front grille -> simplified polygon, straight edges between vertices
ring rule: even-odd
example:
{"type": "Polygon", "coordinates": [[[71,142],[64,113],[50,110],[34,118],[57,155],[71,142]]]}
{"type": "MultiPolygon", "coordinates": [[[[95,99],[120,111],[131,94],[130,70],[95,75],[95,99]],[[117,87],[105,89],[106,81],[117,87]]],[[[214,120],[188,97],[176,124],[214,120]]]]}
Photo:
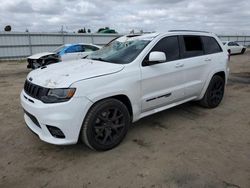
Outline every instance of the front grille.
{"type": "Polygon", "coordinates": [[[42,87],[34,84],[30,82],[27,80],[26,79],[24,86],[24,90],[26,94],[36,99],[40,100],[43,95],[44,97],[47,93],[49,89],[47,88],[42,87]]]}

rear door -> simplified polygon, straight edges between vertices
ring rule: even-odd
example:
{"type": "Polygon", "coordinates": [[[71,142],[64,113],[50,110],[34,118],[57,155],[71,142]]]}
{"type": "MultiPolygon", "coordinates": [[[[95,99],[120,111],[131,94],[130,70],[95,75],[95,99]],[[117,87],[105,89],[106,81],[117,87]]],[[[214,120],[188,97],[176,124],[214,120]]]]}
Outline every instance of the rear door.
{"type": "Polygon", "coordinates": [[[185,70],[184,78],[185,84],[185,98],[189,98],[191,97],[198,96],[201,91],[203,86],[205,82],[206,72],[208,64],[211,62],[211,58],[203,55],[205,55],[205,53],[201,36],[193,35],[184,35],[179,37],[181,49],[181,56],[183,59],[185,70]]]}
{"type": "Polygon", "coordinates": [[[187,98],[199,96],[205,84],[208,75],[213,65],[217,60],[218,54],[216,53],[222,52],[222,49],[214,38],[209,36],[200,36],[192,35],[190,36],[186,35],[180,37],[181,47],[181,55],[184,60],[185,72],[184,76],[185,84],[185,97],[187,98]]]}
{"type": "Polygon", "coordinates": [[[178,36],[170,36],[162,39],[152,48],[151,52],[156,51],[164,52],[166,56],[166,62],[164,62],[153,64],[147,64],[149,53],[146,57],[141,68],[141,73],[142,77],[141,81],[142,101],[142,110],[143,112],[147,111],[164,106],[165,106],[174,102],[180,100],[184,97],[184,93],[183,64],[181,58],[180,60],[178,36]]]}

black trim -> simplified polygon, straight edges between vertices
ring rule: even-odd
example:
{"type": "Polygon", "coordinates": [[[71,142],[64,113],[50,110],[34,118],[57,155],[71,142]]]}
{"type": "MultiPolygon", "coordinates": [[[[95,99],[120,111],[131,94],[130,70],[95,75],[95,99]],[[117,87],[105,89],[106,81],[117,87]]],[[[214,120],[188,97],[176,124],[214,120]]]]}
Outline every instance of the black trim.
{"type": "Polygon", "coordinates": [[[207,33],[211,33],[207,31],[191,30],[170,30],[167,32],[194,32],[207,33]]]}
{"type": "MultiPolygon", "coordinates": [[[[49,90],[48,88],[45,88],[32,83],[27,80],[26,80],[24,85],[24,89],[25,93],[31,97],[36,99],[41,100],[42,95],[43,96],[46,96],[49,90]]],[[[34,101],[30,99],[27,99],[31,102],[34,103],[34,101]]]]}
{"type": "Polygon", "coordinates": [[[25,114],[28,116],[37,127],[41,128],[41,127],[38,121],[35,116],[31,114],[24,109],[23,109],[25,114]]]}
{"type": "Polygon", "coordinates": [[[169,93],[156,97],[148,99],[145,101],[147,102],[157,99],[164,97],[168,97],[171,96],[171,93],[169,93]]]}
{"type": "Polygon", "coordinates": [[[64,132],[63,134],[62,130],[57,127],[49,125],[46,125],[47,128],[52,136],[56,138],[64,139],[65,137],[64,132]]]}

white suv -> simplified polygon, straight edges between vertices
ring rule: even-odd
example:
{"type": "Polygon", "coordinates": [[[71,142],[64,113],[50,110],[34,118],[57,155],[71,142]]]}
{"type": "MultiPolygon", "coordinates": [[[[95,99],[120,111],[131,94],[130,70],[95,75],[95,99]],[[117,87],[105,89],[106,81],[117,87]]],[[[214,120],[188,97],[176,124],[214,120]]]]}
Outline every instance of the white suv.
{"type": "Polygon", "coordinates": [[[31,72],[28,76],[20,96],[24,114],[25,121],[28,127],[39,136],[41,140],[53,144],[61,145],[77,143],[78,140],[82,140],[89,147],[96,150],[108,150],[118,145],[124,138],[131,123],[144,117],[192,100],[198,100],[204,107],[212,108],[217,107],[223,98],[225,85],[228,75],[228,53],[218,38],[213,33],[189,31],[171,31],[161,34],[157,33],[138,36],[124,36],[115,40],[100,50],[90,54],[87,58],[69,63],[54,64],[50,66],[45,66],[31,72]]]}

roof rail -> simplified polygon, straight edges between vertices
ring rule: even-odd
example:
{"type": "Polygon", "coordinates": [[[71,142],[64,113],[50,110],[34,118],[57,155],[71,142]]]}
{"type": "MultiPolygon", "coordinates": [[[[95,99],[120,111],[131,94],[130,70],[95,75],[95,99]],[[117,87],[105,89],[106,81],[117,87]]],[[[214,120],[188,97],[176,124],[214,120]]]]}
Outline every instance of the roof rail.
{"type": "Polygon", "coordinates": [[[192,30],[170,30],[167,32],[198,32],[209,33],[211,32],[206,31],[192,30]]]}

